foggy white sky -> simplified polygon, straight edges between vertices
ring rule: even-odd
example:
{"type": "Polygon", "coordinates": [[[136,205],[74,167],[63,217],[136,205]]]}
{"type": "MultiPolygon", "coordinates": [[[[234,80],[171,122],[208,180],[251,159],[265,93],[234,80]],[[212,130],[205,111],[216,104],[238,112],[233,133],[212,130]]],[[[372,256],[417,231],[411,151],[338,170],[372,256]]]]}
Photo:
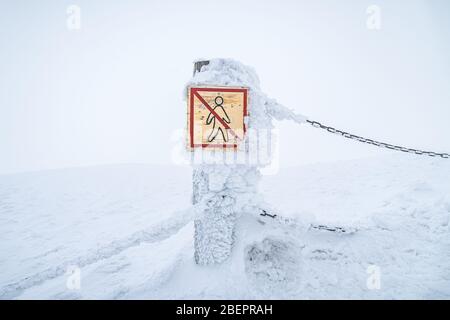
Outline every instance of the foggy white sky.
{"type": "MultiPolygon", "coordinates": [[[[118,163],[147,163],[170,164],[171,138],[172,131],[185,127],[186,108],[182,95],[184,83],[191,77],[193,59],[219,57],[234,58],[254,67],[258,73],[263,90],[278,101],[313,119],[359,134],[393,143],[445,152],[450,152],[450,2],[409,0],[371,1],[359,0],[331,1],[140,1],[132,0],[10,1],[0,0],[0,173],[7,173],[86,165],[118,163]],[[71,31],[66,28],[66,7],[72,3],[81,7],[81,30],[71,31]],[[366,9],[372,3],[381,7],[381,30],[368,30],[366,9]]],[[[281,131],[281,166],[363,157],[390,152],[343,139],[312,128],[283,122],[276,124],[281,131]],[[295,135],[301,138],[293,144],[295,135]]]]}

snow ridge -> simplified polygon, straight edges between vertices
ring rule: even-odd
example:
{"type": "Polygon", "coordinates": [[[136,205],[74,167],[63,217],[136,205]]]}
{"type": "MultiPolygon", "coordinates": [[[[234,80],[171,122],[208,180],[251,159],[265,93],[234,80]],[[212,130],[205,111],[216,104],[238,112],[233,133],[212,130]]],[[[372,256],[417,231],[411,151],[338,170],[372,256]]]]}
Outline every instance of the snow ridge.
{"type": "Polygon", "coordinates": [[[0,289],[0,299],[11,299],[19,295],[25,290],[65,274],[69,266],[75,265],[81,268],[86,266],[111,257],[120,253],[130,248],[138,246],[143,243],[148,243],[159,242],[172,236],[191,221],[194,215],[194,209],[181,212],[157,225],[134,233],[127,237],[119,240],[116,240],[107,245],[92,251],[81,257],[65,262],[57,267],[49,268],[36,274],[32,275],[10,284],[0,289]]]}

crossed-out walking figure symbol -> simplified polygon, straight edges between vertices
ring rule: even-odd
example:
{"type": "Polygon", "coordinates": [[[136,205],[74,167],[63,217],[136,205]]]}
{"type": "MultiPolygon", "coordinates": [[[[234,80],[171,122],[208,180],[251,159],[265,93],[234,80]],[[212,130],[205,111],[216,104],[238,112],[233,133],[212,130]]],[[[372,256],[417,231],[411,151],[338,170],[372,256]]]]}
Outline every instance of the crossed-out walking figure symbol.
{"type": "MultiPolygon", "coordinates": [[[[223,138],[224,142],[228,142],[228,134],[227,130],[221,121],[217,120],[215,115],[211,111],[206,120],[206,124],[209,125],[212,123],[212,130],[208,137],[208,142],[213,142],[219,133],[221,133],[223,138]]],[[[224,101],[221,96],[217,96],[214,101],[215,103],[213,110],[225,123],[230,124],[231,122],[229,117],[222,105],[224,101]]]]}

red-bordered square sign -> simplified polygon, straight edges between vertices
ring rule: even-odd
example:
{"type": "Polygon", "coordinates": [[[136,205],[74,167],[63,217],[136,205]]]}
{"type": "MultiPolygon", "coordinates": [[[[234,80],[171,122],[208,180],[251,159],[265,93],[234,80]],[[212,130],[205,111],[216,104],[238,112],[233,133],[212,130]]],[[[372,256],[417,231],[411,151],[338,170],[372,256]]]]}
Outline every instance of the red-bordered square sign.
{"type": "Polygon", "coordinates": [[[188,87],[188,146],[191,148],[237,148],[240,142],[244,140],[246,129],[245,120],[247,115],[248,89],[241,87],[188,87]]]}

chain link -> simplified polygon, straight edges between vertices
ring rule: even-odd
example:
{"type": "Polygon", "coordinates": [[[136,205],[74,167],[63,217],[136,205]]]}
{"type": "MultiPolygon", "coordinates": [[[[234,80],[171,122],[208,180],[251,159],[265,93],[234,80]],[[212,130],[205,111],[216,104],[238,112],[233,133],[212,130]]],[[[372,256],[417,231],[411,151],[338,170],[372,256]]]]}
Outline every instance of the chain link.
{"type": "Polygon", "coordinates": [[[349,139],[356,140],[360,142],[370,144],[379,147],[387,148],[387,149],[420,155],[427,155],[433,157],[439,157],[449,159],[450,155],[446,153],[439,153],[430,151],[426,151],[399,146],[377,141],[359,136],[324,125],[317,121],[305,120],[314,127],[317,128],[323,129],[331,133],[339,135],[349,139]]]}

